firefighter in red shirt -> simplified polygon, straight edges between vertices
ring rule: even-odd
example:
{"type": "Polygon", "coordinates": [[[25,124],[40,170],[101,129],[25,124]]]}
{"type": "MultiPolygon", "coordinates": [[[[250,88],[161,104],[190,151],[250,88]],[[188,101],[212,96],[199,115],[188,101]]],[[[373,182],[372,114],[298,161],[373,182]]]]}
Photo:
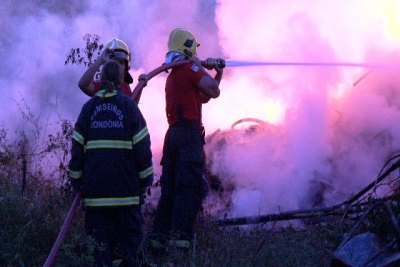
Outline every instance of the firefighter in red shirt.
{"type": "Polygon", "coordinates": [[[128,47],[125,42],[121,40],[114,37],[114,38],[106,43],[103,50],[102,54],[98,57],[94,63],[89,66],[80,79],[78,84],[80,89],[89,96],[95,95],[100,89],[102,85],[101,81],[95,81],[94,78],[95,75],[102,65],[112,59],[113,60],[119,63],[124,73],[124,78],[120,86],[121,92],[127,96],[131,97],[132,91],[129,86],[133,81],[132,77],[129,72],[130,66],[131,54],[128,47]]]}
{"type": "Polygon", "coordinates": [[[151,248],[165,248],[166,242],[179,248],[189,248],[193,233],[193,226],[205,196],[207,186],[203,176],[205,168],[204,147],[204,129],[202,125],[202,104],[207,102],[212,98],[217,98],[220,93],[219,84],[222,78],[223,70],[217,67],[211,67],[217,71],[214,78],[205,70],[196,54],[196,49],[200,44],[192,33],[182,28],[177,28],[170,33],[168,44],[168,50],[165,63],[173,62],[190,59],[191,63],[178,66],[172,69],[167,79],[165,88],[166,98],[166,114],[169,126],[164,140],[163,155],[161,162],[162,168],[162,174],[160,178],[161,190],[161,195],[158,203],[152,231],[149,235],[149,240],[151,248]]]}

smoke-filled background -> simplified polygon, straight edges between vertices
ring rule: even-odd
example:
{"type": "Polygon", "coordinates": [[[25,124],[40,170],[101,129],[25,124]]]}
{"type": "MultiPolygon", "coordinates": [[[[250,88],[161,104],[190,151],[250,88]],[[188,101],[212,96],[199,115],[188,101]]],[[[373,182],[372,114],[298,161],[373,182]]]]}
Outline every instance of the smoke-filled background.
{"type": "MultiPolygon", "coordinates": [[[[159,66],[163,63],[169,32],[176,27],[184,27],[194,33],[201,43],[198,52],[199,58],[217,57],[233,60],[273,62],[362,62],[400,65],[400,0],[364,0],[240,1],[217,0],[195,1],[162,0],[158,1],[85,1],[3,0],[0,9],[0,70],[1,106],[0,121],[7,129],[23,129],[30,126],[21,116],[21,106],[27,108],[47,123],[47,132],[55,129],[59,119],[75,120],[88,97],[79,90],[77,83],[86,67],[82,65],[63,65],[70,48],[84,47],[83,36],[88,33],[101,36],[100,43],[105,43],[114,36],[125,41],[132,51],[131,73],[134,78],[159,66]]],[[[221,96],[204,106],[203,118],[207,134],[215,133],[207,147],[210,171],[220,178],[223,185],[228,185],[230,208],[224,212],[231,216],[253,215],[335,204],[346,199],[374,180],[386,160],[400,151],[400,71],[394,68],[380,69],[337,67],[255,66],[226,68],[220,88],[221,96]],[[243,118],[256,118],[266,122],[251,132],[249,126],[230,128],[232,123],[243,118]]],[[[150,81],[143,94],[140,107],[148,123],[152,139],[157,178],[160,172],[159,161],[164,134],[167,127],[164,111],[164,85],[166,74],[161,74],[150,81]]],[[[208,209],[221,209],[220,200],[211,198],[207,203],[208,209]]]]}

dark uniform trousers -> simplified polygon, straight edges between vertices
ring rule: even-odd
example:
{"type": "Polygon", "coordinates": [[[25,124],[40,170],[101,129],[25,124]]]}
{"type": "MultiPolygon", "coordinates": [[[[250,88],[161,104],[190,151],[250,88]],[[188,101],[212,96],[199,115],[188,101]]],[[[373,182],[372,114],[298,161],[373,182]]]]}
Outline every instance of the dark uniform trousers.
{"type": "Polygon", "coordinates": [[[119,207],[86,208],[85,215],[85,227],[88,234],[100,243],[100,248],[96,249],[94,254],[95,258],[95,266],[112,266],[112,251],[117,243],[120,246],[123,259],[121,266],[138,266],[138,260],[142,238],[142,231],[143,217],[139,206],[129,205],[131,206],[119,207]],[[112,240],[113,243],[109,243],[108,240],[112,240]]]}
{"type": "Polygon", "coordinates": [[[160,178],[161,190],[161,196],[157,208],[153,228],[153,235],[163,236],[171,239],[170,232],[173,238],[191,241],[193,234],[193,226],[197,216],[201,208],[202,201],[207,192],[207,184],[203,177],[205,168],[204,145],[204,130],[200,123],[181,121],[170,126],[166,134],[161,163],[163,167],[162,174],[160,178]]]}

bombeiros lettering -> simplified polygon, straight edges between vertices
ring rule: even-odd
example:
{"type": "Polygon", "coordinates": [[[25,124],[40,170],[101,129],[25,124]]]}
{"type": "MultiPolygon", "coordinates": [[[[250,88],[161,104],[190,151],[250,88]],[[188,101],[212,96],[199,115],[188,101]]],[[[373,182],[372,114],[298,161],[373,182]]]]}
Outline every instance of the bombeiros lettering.
{"type": "Polygon", "coordinates": [[[123,116],[122,112],[115,104],[109,103],[104,103],[96,106],[94,110],[92,117],[91,115],[91,120],[93,121],[97,114],[103,111],[112,111],[118,118],[121,122],[123,120],[123,116]]]}

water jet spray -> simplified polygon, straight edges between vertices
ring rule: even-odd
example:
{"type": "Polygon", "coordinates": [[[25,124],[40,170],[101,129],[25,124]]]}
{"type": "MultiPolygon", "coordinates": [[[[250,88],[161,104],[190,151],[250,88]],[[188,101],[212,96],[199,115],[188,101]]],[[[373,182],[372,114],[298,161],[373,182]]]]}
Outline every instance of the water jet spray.
{"type": "MultiPolygon", "coordinates": [[[[267,61],[263,62],[251,61],[226,60],[222,59],[214,59],[210,60],[204,60],[200,63],[205,67],[211,69],[215,67],[221,68],[234,67],[268,66],[285,66],[308,67],[355,67],[373,69],[393,69],[391,70],[400,69],[400,64],[367,63],[347,62],[289,62],[267,61]]],[[[136,86],[134,90],[131,98],[137,103],[139,102],[143,88],[146,86],[148,81],[155,76],[162,72],[166,71],[171,68],[186,64],[192,62],[189,60],[182,60],[184,61],[173,62],[168,64],[164,64],[148,73],[147,76],[147,80],[139,80],[139,82],[136,86]]]]}
{"type": "Polygon", "coordinates": [[[310,67],[354,67],[369,68],[392,69],[400,69],[400,64],[393,64],[371,63],[366,63],[344,62],[272,62],[270,61],[262,62],[246,61],[228,60],[224,60],[225,67],[237,67],[260,66],[287,66],[310,67]]]}

